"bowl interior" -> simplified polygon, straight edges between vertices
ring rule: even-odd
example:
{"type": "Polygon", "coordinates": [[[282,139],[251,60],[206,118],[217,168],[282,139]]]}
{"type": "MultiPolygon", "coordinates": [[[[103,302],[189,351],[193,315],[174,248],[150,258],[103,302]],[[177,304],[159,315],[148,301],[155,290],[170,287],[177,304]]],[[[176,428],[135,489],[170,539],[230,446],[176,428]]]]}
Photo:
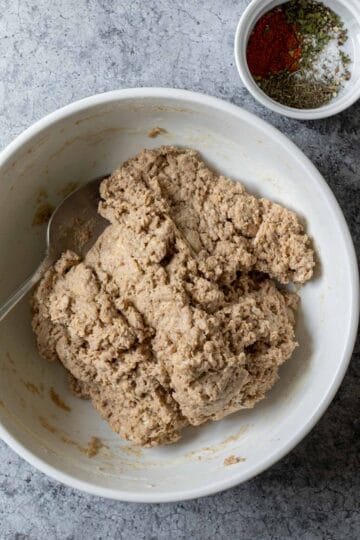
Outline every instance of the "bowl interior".
{"type": "Polygon", "coordinates": [[[0,166],[0,301],[4,299],[38,264],[44,252],[46,225],[34,225],[34,218],[43,204],[57,204],[71,187],[108,172],[143,148],[167,144],[186,145],[199,150],[210,165],[244,184],[254,194],[268,197],[297,211],[305,221],[315,243],[320,262],[317,278],[303,288],[301,308],[297,329],[299,347],[280,372],[280,379],[266,399],[254,409],[234,414],[223,421],[185,430],[183,438],[178,444],[161,448],[143,450],[123,441],[108,428],[89,403],[73,397],[67,387],[65,372],[60,365],[42,360],[37,353],[30,324],[29,299],[25,299],[0,325],[0,435],[24,457],[47,473],[69,484],[98,494],[126,500],[174,500],[210,493],[251,477],[287,451],[305,432],[339,382],[346,366],[350,336],[353,331],[354,278],[348,233],[334,200],[313,167],[293,145],[276,131],[251,115],[231,106],[221,107],[220,101],[159,96],[138,97],[120,93],[70,110],[24,138],[24,144],[15,146],[0,166]],[[149,130],[157,126],[167,129],[165,133],[154,139],[148,137],[149,130]],[[239,463],[224,467],[224,459],[232,455],[240,458],[239,463]],[[92,452],[91,437],[101,439],[102,447],[96,452],[92,452]]]}
{"type": "Polygon", "coordinates": [[[273,100],[257,85],[247,65],[246,54],[247,44],[251,33],[257,21],[266,13],[275,7],[287,2],[289,0],[271,0],[266,2],[256,1],[249,7],[242,20],[241,31],[236,43],[236,53],[237,61],[242,67],[241,72],[250,91],[264,104],[284,114],[299,113],[299,117],[311,117],[318,112],[322,116],[329,116],[344,109],[354,102],[360,96],[360,5],[357,0],[322,0],[323,4],[329,7],[342,18],[344,25],[348,30],[348,39],[344,47],[345,52],[349,55],[352,61],[349,67],[352,75],[349,81],[345,81],[343,87],[335,98],[329,103],[317,109],[298,109],[285,106],[273,100]]]}

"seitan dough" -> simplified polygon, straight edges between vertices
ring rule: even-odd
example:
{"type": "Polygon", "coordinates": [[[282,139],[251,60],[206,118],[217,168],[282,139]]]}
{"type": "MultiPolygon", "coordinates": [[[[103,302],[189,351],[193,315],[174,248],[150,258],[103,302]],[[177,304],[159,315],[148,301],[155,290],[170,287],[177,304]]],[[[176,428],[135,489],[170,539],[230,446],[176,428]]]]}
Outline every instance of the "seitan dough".
{"type": "Polygon", "coordinates": [[[279,366],[290,357],[296,345],[294,330],[298,296],[278,287],[277,283],[303,283],[312,277],[315,256],[310,241],[295,213],[264,199],[258,199],[247,193],[241,184],[219,175],[207,167],[196,151],[182,148],[162,147],[154,150],[144,150],[124,164],[102,183],[99,211],[111,223],[82,261],[72,252],[65,253],[45,275],[33,297],[33,327],[41,355],[49,360],[60,360],[68,371],[72,388],[78,396],[91,399],[95,408],[123,438],[144,446],[153,446],[177,441],[186,425],[199,425],[209,420],[218,420],[235,411],[253,406],[262,399],[277,379],[279,366]]]}

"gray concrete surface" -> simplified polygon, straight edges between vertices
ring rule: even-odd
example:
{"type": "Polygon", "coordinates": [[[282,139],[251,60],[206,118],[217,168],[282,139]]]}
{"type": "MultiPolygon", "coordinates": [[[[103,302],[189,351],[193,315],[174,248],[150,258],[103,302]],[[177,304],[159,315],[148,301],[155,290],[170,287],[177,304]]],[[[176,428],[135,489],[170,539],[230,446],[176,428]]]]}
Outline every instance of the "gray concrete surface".
{"type": "MultiPolygon", "coordinates": [[[[256,104],[240,83],[233,60],[233,37],[238,18],[249,1],[242,0],[66,0],[55,2],[48,0],[0,0],[0,149],[37,119],[59,107],[79,98],[112,89],[140,86],[169,86],[196,90],[223,98],[254,112],[284,132],[313,160],[332,188],[345,214],[358,249],[360,241],[360,102],[341,115],[327,120],[302,123],[275,115],[256,104]]],[[[185,503],[161,505],[139,505],[113,502],[86,495],[63,486],[39,473],[0,442],[0,539],[35,540],[50,539],[237,539],[355,539],[360,537],[359,410],[360,359],[358,344],[348,373],[336,398],[323,418],[307,438],[288,456],[259,477],[223,494],[185,503]]]]}

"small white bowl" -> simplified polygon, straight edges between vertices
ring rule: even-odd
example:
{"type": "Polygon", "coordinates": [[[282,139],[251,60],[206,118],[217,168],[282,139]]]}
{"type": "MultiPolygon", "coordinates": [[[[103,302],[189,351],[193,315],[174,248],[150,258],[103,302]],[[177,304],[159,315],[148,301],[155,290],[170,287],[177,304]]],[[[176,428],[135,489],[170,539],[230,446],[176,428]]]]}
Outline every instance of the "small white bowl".
{"type": "Polygon", "coordinates": [[[248,67],[246,55],[247,44],[251,33],[257,21],[266,13],[275,7],[284,3],[289,0],[252,0],[240,19],[236,30],[234,51],[237,68],[242,81],[250,93],[264,106],[276,112],[292,118],[306,120],[326,118],[335,115],[349,107],[360,98],[360,0],[323,0],[324,4],[329,7],[341,17],[348,32],[348,40],[344,48],[352,60],[350,67],[352,77],[344,86],[337,97],[333,99],[330,103],[316,109],[297,109],[280,104],[268,96],[256,83],[248,67]]]}

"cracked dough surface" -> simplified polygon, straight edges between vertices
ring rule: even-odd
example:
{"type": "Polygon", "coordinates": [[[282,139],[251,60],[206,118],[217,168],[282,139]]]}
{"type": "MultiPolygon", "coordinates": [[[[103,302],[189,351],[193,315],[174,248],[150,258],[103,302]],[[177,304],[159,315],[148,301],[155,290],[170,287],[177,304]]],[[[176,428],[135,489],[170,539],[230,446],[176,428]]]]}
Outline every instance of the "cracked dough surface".
{"type": "Polygon", "coordinates": [[[279,366],[290,357],[296,345],[294,329],[298,297],[277,287],[276,283],[304,282],[311,278],[314,265],[314,255],[310,240],[294,213],[265,199],[258,199],[247,193],[241,184],[219,175],[207,167],[197,152],[185,148],[163,147],[153,150],[144,150],[120,167],[102,183],[99,211],[111,223],[82,261],[75,253],[66,252],[46,274],[33,296],[33,327],[41,355],[49,360],[60,360],[70,374],[71,386],[77,395],[91,399],[94,406],[116,432],[124,438],[146,447],[175,442],[186,425],[199,425],[209,420],[218,420],[239,409],[252,407],[263,398],[276,380],[279,366]]]}

